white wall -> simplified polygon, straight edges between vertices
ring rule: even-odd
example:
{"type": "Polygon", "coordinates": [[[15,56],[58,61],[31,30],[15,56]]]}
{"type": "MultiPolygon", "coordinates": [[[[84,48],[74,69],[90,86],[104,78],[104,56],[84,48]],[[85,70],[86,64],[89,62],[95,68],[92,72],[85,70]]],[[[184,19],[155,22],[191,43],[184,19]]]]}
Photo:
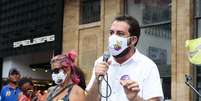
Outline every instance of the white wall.
{"type": "Polygon", "coordinates": [[[51,79],[50,72],[45,72],[45,71],[41,69],[38,71],[34,71],[36,72],[32,71],[32,70],[29,66],[30,64],[34,64],[41,63],[49,62],[51,57],[49,53],[47,52],[45,53],[39,53],[23,55],[18,56],[8,57],[3,59],[3,72],[2,76],[3,78],[7,78],[8,77],[8,73],[10,68],[17,68],[20,72],[23,78],[24,77],[30,77],[34,79],[47,80],[51,79]]]}

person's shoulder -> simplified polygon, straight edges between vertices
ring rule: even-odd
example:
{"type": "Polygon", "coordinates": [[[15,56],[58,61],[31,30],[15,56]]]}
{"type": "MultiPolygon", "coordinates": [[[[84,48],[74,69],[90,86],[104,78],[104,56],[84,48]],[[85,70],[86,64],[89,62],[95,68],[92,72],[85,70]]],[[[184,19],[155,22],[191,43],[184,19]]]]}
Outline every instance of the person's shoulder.
{"type": "Polygon", "coordinates": [[[95,61],[95,63],[101,62],[103,60],[103,56],[98,57],[95,61]]]}
{"type": "Polygon", "coordinates": [[[152,60],[147,56],[143,54],[138,51],[136,58],[138,59],[136,59],[139,63],[143,63],[141,64],[146,65],[150,67],[157,67],[153,60],[152,60]]]}
{"type": "Polygon", "coordinates": [[[97,58],[94,63],[94,66],[97,64],[102,62],[103,58],[103,56],[101,56],[97,58]]]}
{"type": "Polygon", "coordinates": [[[82,101],[86,101],[85,98],[85,92],[82,88],[75,84],[74,86],[73,84],[72,90],[71,90],[69,99],[72,100],[74,100],[79,101],[77,100],[82,101]]]}
{"type": "Polygon", "coordinates": [[[8,85],[4,85],[1,90],[1,97],[2,95],[3,94],[9,89],[9,86],[8,85]]]}
{"type": "Polygon", "coordinates": [[[2,90],[7,90],[5,89],[9,88],[9,85],[4,85],[2,88],[2,90]]]}
{"type": "Polygon", "coordinates": [[[84,92],[84,90],[79,86],[75,84],[76,85],[73,85],[72,91],[79,92],[84,92]]]}
{"type": "Polygon", "coordinates": [[[154,60],[152,60],[147,56],[139,52],[138,53],[137,57],[139,61],[151,64],[156,64],[152,61],[154,60]]]}
{"type": "Polygon", "coordinates": [[[79,86],[77,85],[73,85],[71,92],[71,94],[76,95],[83,95],[85,91],[79,86]]]}
{"type": "Polygon", "coordinates": [[[54,90],[57,86],[55,85],[56,86],[52,86],[48,88],[48,93],[54,90]]]}

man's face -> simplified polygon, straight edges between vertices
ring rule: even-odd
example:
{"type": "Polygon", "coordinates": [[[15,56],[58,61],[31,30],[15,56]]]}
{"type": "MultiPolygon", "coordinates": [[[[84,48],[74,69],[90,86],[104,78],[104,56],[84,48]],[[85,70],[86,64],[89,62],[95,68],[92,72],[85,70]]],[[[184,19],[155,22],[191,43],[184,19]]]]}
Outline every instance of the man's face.
{"type": "Polygon", "coordinates": [[[13,82],[18,82],[20,79],[20,74],[17,74],[13,73],[15,74],[10,74],[9,77],[10,81],[13,82]]]}
{"type": "Polygon", "coordinates": [[[21,89],[26,96],[32,96],[33,92],[33,86],[28,82],[26,83],[24,83],[21,88],[21,89]]]}
{"type": "Polygon", "coordinates": [[[33,86],[28,82],[22,85],[22,90],[24,91],[33,90],[33,86]]]}
{"type": "Polygon", "coordinates": [[[114,21],[111,26],[110,31],[110,35],[111,35],[115,34],[121,37],[129,37],[130,36],[129,33],[128,29],[129,31],[129,26],[126,22],[122,21],[114,21]]]}

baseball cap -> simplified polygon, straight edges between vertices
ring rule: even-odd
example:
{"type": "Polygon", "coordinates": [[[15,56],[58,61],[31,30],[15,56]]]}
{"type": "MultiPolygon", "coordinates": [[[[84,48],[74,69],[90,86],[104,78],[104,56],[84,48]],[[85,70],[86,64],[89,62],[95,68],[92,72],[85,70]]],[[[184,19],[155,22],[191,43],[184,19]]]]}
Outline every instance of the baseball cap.
{"type": "Polygon", "coordinates": [[[19,74],[20,76],[20,72],[15,68],[13,68],[9,70],[9,75],[19,74]]]}

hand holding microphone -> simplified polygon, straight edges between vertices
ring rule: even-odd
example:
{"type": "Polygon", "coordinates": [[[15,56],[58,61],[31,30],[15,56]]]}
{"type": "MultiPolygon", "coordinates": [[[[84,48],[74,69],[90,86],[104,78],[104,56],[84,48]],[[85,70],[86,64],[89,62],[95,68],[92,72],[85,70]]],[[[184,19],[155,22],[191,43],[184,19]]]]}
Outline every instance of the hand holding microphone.
{"type": "Polygon", "coordinates": [[[86,88],[86,90],[88,93],[96,80],[97,79],[98,80],[102,80],[104,76],[107,71],[108,67],[108,64],[111,64],[106,62],[108,61],[108,60],[110,56],[109,52],[105,52],[102,57],[103,62],[99,63],[94,66],[94,72],[92,73],[96,74],[92,76],[92,78],[86,88]]]}
{"type": "Polygon", "coordinates": [[[95,66],[95,74],[98,79],[98,80],[102,80],[108,69],[109,65],[107,62],[110,56],[109,52],[105,52],[103,55],[103,62],[99,63],[95,66]]]}
{"type": "Polygon", "coordinates": [[[109,68],[109,64],[112,62],[108,62],[108,60],[110,56],[109,52],[105,52],[103,55],[103,62],[100,63],[95,66],[95,73],[97,80],[98,78],[99,89],[98,91],[100,96],[106,99],[106,101],[108,101],[108,97],[111,96],[112,92],[112,89],[108,81],[108,77],[107,72],[109,68]],[[104,80],[106,84],[106,88],[105,90],[106,94],[104,95],[102,94],[101,87],[101,83],[103,79],[104,79],[104,80]]]}

